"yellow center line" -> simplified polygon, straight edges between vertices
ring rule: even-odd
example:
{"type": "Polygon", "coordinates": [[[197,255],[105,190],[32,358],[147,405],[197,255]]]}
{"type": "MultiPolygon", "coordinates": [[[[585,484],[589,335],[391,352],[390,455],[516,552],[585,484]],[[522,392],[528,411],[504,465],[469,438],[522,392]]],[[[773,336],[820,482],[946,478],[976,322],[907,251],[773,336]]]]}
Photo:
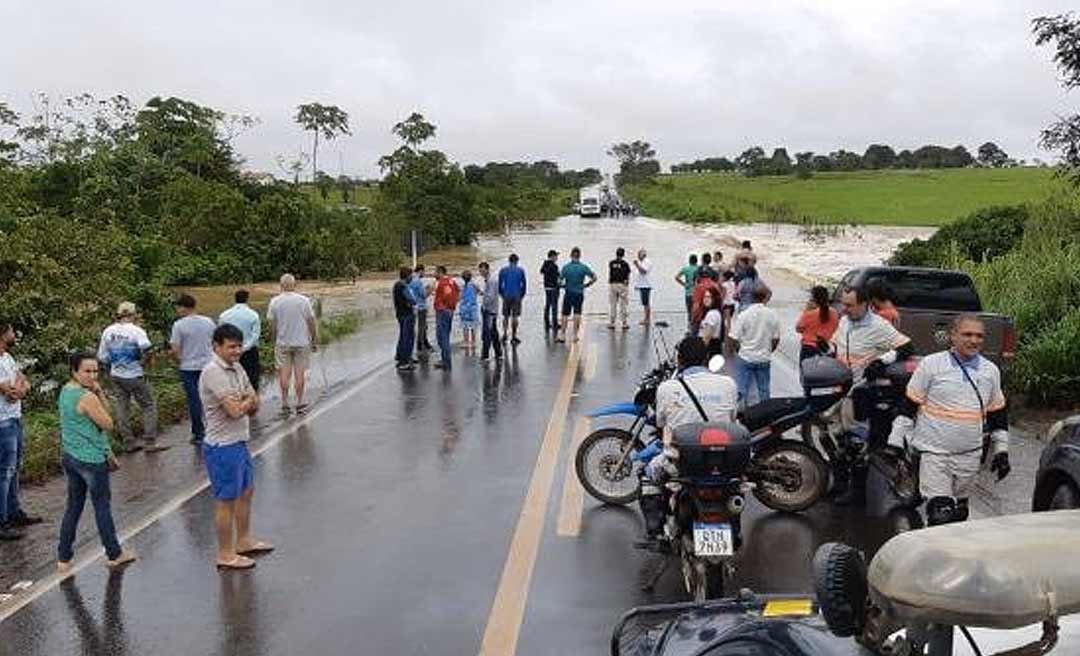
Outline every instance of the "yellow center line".
{"type": "Polygon", "coordinates": [[[511,656],[515,654],[532,575],[538,553],[540,541],[574,383],[581,357],[580,342],[572,345],[569,352],[567,362],[540,449],[523,506],[514,533],[479,652],[481,656],[511,656]]]}
{"type": "Polygon", "coordinates": [[[577,477],[575,466],[576,453],[580,445],[589,432],[591,425],[591,418],[583,416],[578,418],[571,443],[568,462],[564,478],[564,483],[557,525],[557,535],[561,537],[578,537],[581,531],[583,507],[583,497],[584,491],[577,477]]]}
{"type": "Polygon", "coordinates": [[[589,348],[584,369],[584,378],[586,382],[591,381],[596,374],[598,362],[598,352],[596,348],[589,348]]]}

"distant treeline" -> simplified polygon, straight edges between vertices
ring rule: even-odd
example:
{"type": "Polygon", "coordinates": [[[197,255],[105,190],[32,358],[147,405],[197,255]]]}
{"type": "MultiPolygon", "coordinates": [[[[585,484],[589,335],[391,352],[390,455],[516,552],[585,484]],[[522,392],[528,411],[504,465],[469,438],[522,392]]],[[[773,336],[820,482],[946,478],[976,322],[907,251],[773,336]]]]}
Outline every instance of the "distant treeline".
{"type": "Polygon", "coordinates": [[[596,168],[587,168],[583,170],[560,170],[557,163],[545,159],[534,162],[489,162],[481,166],[474,164],[468,165],[463,168],[466,181],[472,184],[489,186],[508,185],[517,185],[525,182],[534,181],[550,189],[575,189],[599,183],[602,179],[602,173],[596,168]]]}
{"type": "Polygon", "coordinates": [[[869,145],[863,154],[842,149],[827,154],[818,154],[811,151],[797,152],[793,160],[784,147],[775,148],[770,158],[760,146],[751,147],[733,159],[723,156],[707,158],[671,165],[671,173],[722,172],[736,172],[748,176],[779,175],[797,175],[808,177],[815,172],[893,169],[934,169],[979,166],[997,168],[1021,165],[993,142],[986,142],[978,148],[974,156],[961,144],[951,148],[935,145],[925,145],[914,150],[904,149],[897,152],[889,145],[875,144],[869,145]]]}

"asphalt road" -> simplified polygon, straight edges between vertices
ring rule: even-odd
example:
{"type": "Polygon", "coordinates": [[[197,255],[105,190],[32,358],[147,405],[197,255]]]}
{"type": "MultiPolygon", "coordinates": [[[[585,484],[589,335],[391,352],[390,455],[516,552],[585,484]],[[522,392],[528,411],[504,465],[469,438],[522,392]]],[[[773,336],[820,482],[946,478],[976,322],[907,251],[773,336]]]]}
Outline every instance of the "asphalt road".
{"type": "MultiPolygon", "coordinates": [[[[652,335],[636,324],[626,332],[606,329],[606,284],[589,290],[586,330],[577,346],[557,344],[543,334],[537,267],[549,246],[565,254],[579,244],[602,279],[615,246],[648,247],[654,262],[658,317],[673,322],[672,337],[683,329],[682,292],[671,279],[690,248],[713,249],[688,229],[639,221],[565,219],[544,228],[481,244],[486,253],[518,252],[529,269],[531,289],[520,344],[501,366],[481,364],[458,348],[449,374],[422,366],[414,373],[397,373],[389,364],[392,346],[379,331],[356,337],[349,348],[387,354],[355,381],[324,398],[305,420],[281,426],[258,446],[254,522],[258,535],[278,545],[253,571],[219,573],[214,567],[213,502],[207,491],[177,494],[124,526],[143,526],[130,541],[141,557],[124,572],[109,574],[92,542],[79,553],[84,566],[65,582],[46,577],[14,605],[0,606],[0,654],[187,654],[604,654],[613,623],[624,609],[636,605],[685,599],[676,566],[669,567],[653,594],[640,592],[639,582],[659,565],[655,557],[632,548],[642,529],[636,508],[605,508],[583,494],[573,474],[573,443],[593,427],[582,416],[591,407],[627,398],[639,373],[653,366],[652,335]]],[[[888,526],[823,502],[800,516],[771,513],[751,501],[744,522],[745,541],[738,569],[738,584],[762,592],[809,591],[809,561],[818,543],[840,539],[872,552],[888,536],[888,526]]],[[[773,394],[798,393],[793,362],[796,346],[792,332],[774,363],[773,394]]],[[[804,297],[795,280],[775,274],[776,307],[790,326],[804,297]]],[[[1023,499],[1026,472],[1021,470],[1010,498],[1023,499]]]]}

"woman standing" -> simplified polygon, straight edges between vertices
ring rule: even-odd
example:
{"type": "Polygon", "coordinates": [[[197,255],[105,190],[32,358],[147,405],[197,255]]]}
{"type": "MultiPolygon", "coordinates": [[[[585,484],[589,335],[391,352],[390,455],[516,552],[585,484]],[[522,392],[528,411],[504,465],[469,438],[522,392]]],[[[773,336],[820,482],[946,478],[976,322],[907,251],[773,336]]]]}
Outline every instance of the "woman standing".
{"type": "Polygon", "coordinates": [[[700,335],[706,345],[709,357],[723,353],[723,319],[721,311],[721,302],[712,289],[706,289],[702,299],[702,305],[705,313],[700,325],[700,335]]]}
{"type": "Polygon", "coordinates": [[[108,566],[114,568],[135,560],[135,553],[120,546],[111,512],[110,497],[110,471],[117,466],[105,431],[113,430],[113,422],[106,408],[102,389],[98,381],[99,365],[94,354],[78,353],[70,357],[71,380],[61,389],[58,402],[62,435],[62,465],[68,481],[67,504],[60,531],[58,554],[58,568],[60,572],[69,572],[74,555],[73,545],[79,520],[89,491],[100,539],[106,552],[108,566]]]}
{"type": "Polygon", "coordinates": [[[460,303],[458,309],[459,317],[463,331],[463,343],[467,352],[475,349],[475,340],[478,317],[478,304],[479,291],[476,284],[472,279],[471,270],[465,270],[462,274],[463,283],[460,303]]]}
{"type": "Polygon", "coordinates": [[[800,362],[808,358],[823,354],[828,349],[827,344],[837,328],[839,320],[838,314],[835,309],[830,306],[828,290],[822,286],[814,286],[811,291],[811,298],[796,325],[796,331],[801,334],[800,362]]]}

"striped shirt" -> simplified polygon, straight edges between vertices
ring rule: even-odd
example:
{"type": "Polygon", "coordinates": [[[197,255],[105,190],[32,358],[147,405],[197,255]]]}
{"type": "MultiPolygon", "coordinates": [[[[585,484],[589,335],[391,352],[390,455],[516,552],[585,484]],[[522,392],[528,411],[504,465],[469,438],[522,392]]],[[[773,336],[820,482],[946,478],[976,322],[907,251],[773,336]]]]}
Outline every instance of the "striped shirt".
{"type": "Polygon", "coordinates": [[[909,338],[901,333],[891,323],[869,311],[859,320],[852,320],[846,315],[840,318],[839,324],[830,341],[835,345],[837,359],[851,369],[856,380],[860,379],[864,368],[871,362],[909,342],[909,338]]]}
{"type": "MultiPolygon", "coordinates": [[[[983,442],[983,427],[986,414],[1004,408],[1006,401],[1001,386],[1000,372],[995,364],[980,356],[962,365],[950,351],[942,351],[928,356],[919,363],[908,385],[906,393],[909,399],[920,406],[909,441],[918,450],[942,454],[966,452],[981,449],[983,442]],[[972,383],[979,389],[977,395],[972,383]],[[961,366],[967,371],[966,378],[961,366]]],[[[994,432],[995,452],[1007,450],[1008,433],[1002,429],[994,432]]]]}

